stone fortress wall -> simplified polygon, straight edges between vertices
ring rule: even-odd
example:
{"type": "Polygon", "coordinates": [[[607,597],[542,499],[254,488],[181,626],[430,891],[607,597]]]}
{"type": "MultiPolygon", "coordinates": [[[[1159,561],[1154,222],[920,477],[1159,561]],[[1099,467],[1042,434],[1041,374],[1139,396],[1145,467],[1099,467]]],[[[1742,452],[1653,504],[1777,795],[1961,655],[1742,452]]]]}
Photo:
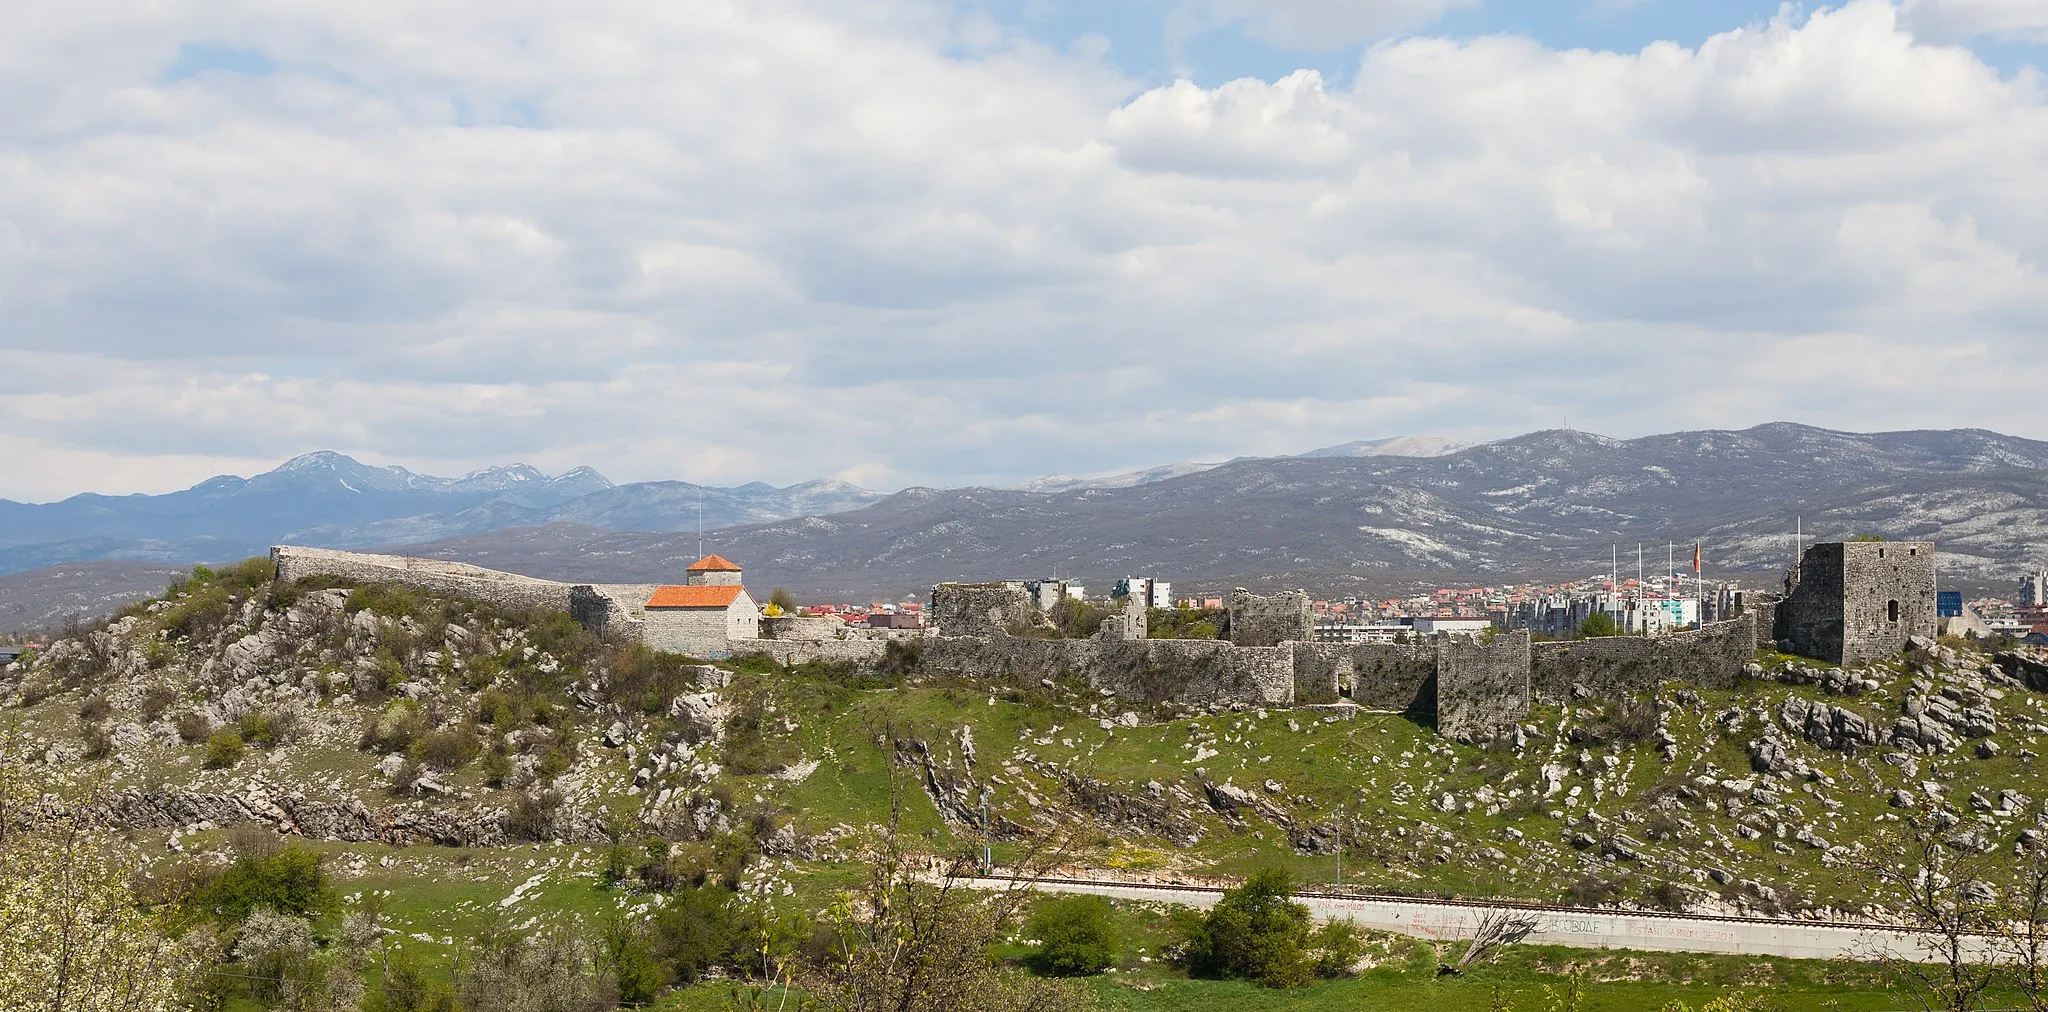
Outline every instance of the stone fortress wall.
{"type": "Polygon", "coordinates": [[[460,596],[516,610],[546,609],[571,612],[571,586],[447,561],[411,557],[370,554],[290,546],[272,547],[271,556],[279,580],[287,581],[310,577],[323,577],[356,583],[384,583],[433,593],[460,596]]]}
{"type": "MultiPolygon", "coordinates": [[[[759,655],[790,664],[818,661],[874,666],[888,657],[892,640],[914,648],[925,670],[1027,686],[1047,679],[1077,680],[1132,703],[1198,706],[1282,706],[1331,702],[1343,698],[1370,709],[1410,713],[1458,740],[1479,740],[1505,733],[1526,717],[1532,703],[1645,691],[1671,681],[1706,687],[1732,687],[1752,660],[1758,635],[1755,614],[1660,638],[1620,637],[1533,645],[1525,631],[1480,638],[1441,637],[1417,643],[1339,645],[1314,643],[1306,593],[1260,597],[1241,590],[1231,596],[1227,640],[1152,640],[1143,638],[1143,614],[1115,616],[1093,640],[1056,639],[1021,583],[940,584],[934,591],[929,614],[935,627],[920,634],[873,634],[795,617],[763,624],[764,638],[729,642],[731,656],[759,655]]],[[[435,560],[289,547],[272,549],[280,579],[321,576],[359,582],[384,582],[479,599],[509,608],[563,610],[594,631],[644,639],[644,605],[655,585],[565,584],[435,560]]]]}
{"type": "Polygon", "coordinates": [[[1230,598],[1222,635],[1234,644],[1251,647],[1269,647],[1291,642],[1313,642],[1313,626],[1310,599],[1304,591],[1286,592],[1268,597],[1253,596],[1245,588],[1236,588],[1230,598]]]}
{"type": "Polygon", "coordinates": [[[1609,696],[1653,689],[1662,682],[1675,681],[1704,688],[1727,689],[1740,679],[1744,667],[1754,660],[1756,647],[1755,614],[1748,613],[1729,621],[1710,624],[1702,629],[1655,637],[1619,636],[1570,641],[1535,643],[1531,648],[1531,687],[1535,700],[1550,704],[1562,703],[1577,694],[1609,696]]]}

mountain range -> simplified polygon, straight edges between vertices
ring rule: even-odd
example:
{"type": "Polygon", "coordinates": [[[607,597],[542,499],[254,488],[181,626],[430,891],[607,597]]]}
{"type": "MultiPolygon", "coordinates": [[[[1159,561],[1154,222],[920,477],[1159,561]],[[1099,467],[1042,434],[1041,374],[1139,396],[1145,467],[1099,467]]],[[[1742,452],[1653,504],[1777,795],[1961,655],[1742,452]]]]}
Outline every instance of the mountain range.
{"type": "MultiPolygon", "coordinates": [[[[1769,581],[1793,558],[1796,529],[1812,540],[1871,534],[1938,541],[1945,580],[2002,589],[2019,570],[2048,562],[2048,443],[1974,430],[1855,434],[1777,422],[1742,431],[1694,431],[1623,440],[1568,430],[1539,432],[1432,456],[1311,456],[1241,460],[1132,486],[1063,490],[910,488],[857,511],[731,528],[710,538],[710,548],[747,566],[749,583],[827,597],[911,593],[941,580],[1075,576],[1097,585],[1122,574],[1155,574],[1186,590],[1303,586],[1327,593],[1381,594],[1431,586],[1518,583],[1595,575],[1644,545],[1647,569],[1658,570],[1667,551],[1686,564],[1693,541],[1703,542],[1708,573],[1769,581]]],[[[406,551],[559,579],[633,581],[671,579],[696,553],[695,539],[557,525],[411,545],[406,551]]]]}
{"type": "Polygon", "coordinates": [[[336,548],[360,548],[458,536],[518,527],[570,522],[607,529],[657,532],[695,530],[699,522],[713,528],[847,510],[880,500],[882,495],[841,482],[822,479],[779,488],[758,482],[728,489],[673,481],[616,485],[592,468],[580,467],[552,477],[524,464],[495,467],[454,479],[418,474],[400,467],[374,467],[330,450],[302,455],[256,477],[219,476],[172,494],[111,496],[85,493],[55,503],[29,504],[0,500],[0,575],[65,563],[102,560],[181,564],[236,559],[262,553],[277,542],[336,548]]]}
{"type": "Polygon", "coordinates": [[[616,485],[588,467],[553,477],[519,464],[448,479],[365,465],[335,452],[310,453],[256,478],[218,477],[166,496],[82,496],[37,506],[0,501],[0,576],[0,620],[119,595],[90,580],[148,582],[149,566],[244,558],[277,543],[392,549],[560,579],[637,582],[672,578],[696,555],[699,503],[710,547],[747,565],[750,583],[833,597],[910,593],[941,580],[1072,575],[1091,582],[1150,572],[1189,588],[1304,586],[1330,593],[1375,593],[1454,583],[1510,583],[1592,575],[1643,543],[1653,571],[1659,545],[1704,542],[1710,573],[1770,575],[1791,560],[1795,529],[1820,538],[1872,533],[1940,541],[1944,578],[2002,588],[2021,569],[2048,561],[2048,443],[1979,430],[1850,433],[1776,422],[1740,431],[1688,431],[1626,440],[1557,429],[1472,446],[1433,436],[1361,441],[1294,456],[1169,465],[1090,479],[1047,478],[1020,488],[912,488],[887,495],[832,480],[719,488],[674,481],[616,485]],[[44,566],[69,594],[55,605],[26,606],[44,566]]]}

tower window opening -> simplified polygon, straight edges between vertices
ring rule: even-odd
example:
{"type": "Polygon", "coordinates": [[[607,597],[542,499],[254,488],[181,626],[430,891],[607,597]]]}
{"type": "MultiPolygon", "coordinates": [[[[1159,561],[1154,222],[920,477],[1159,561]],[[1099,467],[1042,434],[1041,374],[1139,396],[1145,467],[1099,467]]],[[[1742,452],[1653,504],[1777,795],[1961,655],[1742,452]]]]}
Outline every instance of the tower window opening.
{"type": "Polygon", "coordinates": [[[1899,620],[1899,603],[1896,599],[1888,601],[1887,607],[1888,621],[1896,624],[1899,620]]]}

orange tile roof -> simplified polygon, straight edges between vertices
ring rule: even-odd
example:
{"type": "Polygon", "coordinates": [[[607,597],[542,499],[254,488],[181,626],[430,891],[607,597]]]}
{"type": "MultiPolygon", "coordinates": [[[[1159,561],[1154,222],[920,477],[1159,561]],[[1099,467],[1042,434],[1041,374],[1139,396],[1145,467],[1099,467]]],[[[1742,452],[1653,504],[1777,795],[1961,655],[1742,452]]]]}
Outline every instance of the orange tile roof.
{"type": "Polygon", "coordinates": [[[693,572],[715,571],[726,572],[742,572],[741,567],[715,554],[709,554],[688,567],[686,571],[693,572]]]}
{"type": "Polygon", "coordinates": [[[645,608],[728,608],[744,590],[738,586],[679,586],[672,585],[659,587],[645,604],[645,608]]]}

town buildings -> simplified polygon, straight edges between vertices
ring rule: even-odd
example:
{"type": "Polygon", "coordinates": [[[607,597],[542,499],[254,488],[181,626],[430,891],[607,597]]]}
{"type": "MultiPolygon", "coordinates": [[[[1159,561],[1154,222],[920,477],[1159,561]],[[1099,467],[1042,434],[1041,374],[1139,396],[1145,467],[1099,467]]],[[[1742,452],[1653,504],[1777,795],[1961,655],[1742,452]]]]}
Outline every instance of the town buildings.
{"type": "Polygon", "coordinates": [[[1167,608],[1173,606],[1170,583],[1149,577],[1132,577],[1128,576],[1116,581],[1110,597],[1134,601],[1148,608],[1167,608]]]}

